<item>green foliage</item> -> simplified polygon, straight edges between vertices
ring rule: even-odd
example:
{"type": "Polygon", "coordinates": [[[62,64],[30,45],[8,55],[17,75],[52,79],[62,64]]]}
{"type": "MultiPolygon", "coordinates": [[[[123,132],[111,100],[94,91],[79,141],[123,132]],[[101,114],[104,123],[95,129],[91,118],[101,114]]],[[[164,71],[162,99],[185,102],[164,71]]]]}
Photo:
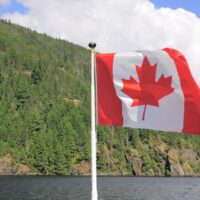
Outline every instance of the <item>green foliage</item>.
{"type": "Polygon", "coordinates": [[[31,80],[33,84],[39,84],[37,83],[41,82],[41,75],[39,71],[33,70],[31,74],[31,80]]]}
{"type": "Polygon", "coordinates": [[[157,164],[156,164],[155,160],[151,159],[150,155],[149,155],[148,151],[144,150],[143,155],[143,164],[142,169],[143,173],[148,174],[150,171],[155,169],[157,164]]]}
{"type": "MultiPolygon", "coordinates": [[[[90,52],[80,46],[58,39],[53,39],[44,34],[39,34],[28,29],[0,20],[0,155],[8,153],[12,155],[15,163],[23,163],[29,165],[33,172],[45,174],[70,174],[74,166],[79,165],[82,161],[90,163],[90,86],[90,74],[89,70],[90,62],[90,52]]],[[[155,140],[155,132],[159,135],[160,139],[172,146],[182,149],[186,147],[194,147],[200,155],[200,139],[195,136],[187,136],[178,134],[166,133],[158,133],[154,131],[132,129],[115,127],[98,127],[98,170],[101,172],[122,171],[131,171],[131,164],[127,160],[127,152],[135,148],[139,152],[143,152],[142,156],[144,164],[142,168],[144,173],[161,168],[162,156],[151,149],[143,150],[143,145],[151,145],[155,140]]]]}
{"type": "Polygon", "coordinates": [[[33,172],[37,172],[45,174],[70,174],[71,166],[83,160],[90,161],[90,139],[89,126],[90,122],[89,115],[89,75],[88,71],[90,56],[89,52],[81,47],[61,40],[56,40],[44,35],[36,33],[16,25],[11,24],[1,20],[0,23],[0,123],[0,154],[11,153],[16,162],[26,163],[30,166],[33,172]]]}
{"type": "Polygon", "coordinates": [[[139,130],[137,129],[135,129],[133,133],[133,148],[138,149],[139,147],[140,141],[139,134],[139,130]]]}

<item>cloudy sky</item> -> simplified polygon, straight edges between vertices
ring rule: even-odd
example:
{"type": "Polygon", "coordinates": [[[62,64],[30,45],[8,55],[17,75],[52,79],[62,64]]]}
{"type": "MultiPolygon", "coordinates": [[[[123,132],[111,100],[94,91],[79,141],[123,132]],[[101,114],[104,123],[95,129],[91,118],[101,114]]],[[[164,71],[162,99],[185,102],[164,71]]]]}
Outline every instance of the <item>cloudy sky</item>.
{"type": "Polygon", "coordinates": [[[97,42],[97,50],[103,52],[110,52],[131,51],[145,49],[161,49],[165,47],[172,47],[178,49],[184,53],[191,67],[193,75],[200,86],[200,5],[199,0],[0,0],[0,18],[8,19],[15,23],[28,27],[32,29],[52,36],[57,38],[61,38],[81,45],[86,47],[91,40],[97,42]]]}

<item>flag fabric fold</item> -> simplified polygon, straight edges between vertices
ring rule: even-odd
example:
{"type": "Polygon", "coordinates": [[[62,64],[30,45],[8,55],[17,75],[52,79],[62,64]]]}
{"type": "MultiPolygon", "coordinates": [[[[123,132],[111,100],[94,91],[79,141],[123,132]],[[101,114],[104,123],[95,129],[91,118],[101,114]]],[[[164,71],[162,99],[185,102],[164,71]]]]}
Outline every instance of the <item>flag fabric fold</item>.
{"type": "Polygon", "coordinates": [[[200,134],[200,89],[196,82],[192,76],[189,66],[184,56],[177,50],[169,48],[165,48],[165,49],[153,51],[139,51],[127,53],[96,54],[96,72],[97,94],[97,109],[98,125],[102,125],[121,126],[135,128],[141,128],[165,131],[200,134]]]}

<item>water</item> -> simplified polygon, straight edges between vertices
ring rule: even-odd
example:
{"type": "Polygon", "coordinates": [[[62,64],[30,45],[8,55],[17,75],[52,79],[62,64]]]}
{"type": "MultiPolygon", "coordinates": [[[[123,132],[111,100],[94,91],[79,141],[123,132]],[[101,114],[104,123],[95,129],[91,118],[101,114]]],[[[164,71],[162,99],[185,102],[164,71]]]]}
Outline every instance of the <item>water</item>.
{"type": "MultiPolygon", "coordinates": [[[[162,178],[144,177],[98,177],[98,184],[99,200],[200,200],[200,178],[172,178],[160,177],[162,178]]],[[[0,176],[0,200],[90,200],[90,193],[91,188],[90,177],[77,177],[41,176],[0,176]]]]}

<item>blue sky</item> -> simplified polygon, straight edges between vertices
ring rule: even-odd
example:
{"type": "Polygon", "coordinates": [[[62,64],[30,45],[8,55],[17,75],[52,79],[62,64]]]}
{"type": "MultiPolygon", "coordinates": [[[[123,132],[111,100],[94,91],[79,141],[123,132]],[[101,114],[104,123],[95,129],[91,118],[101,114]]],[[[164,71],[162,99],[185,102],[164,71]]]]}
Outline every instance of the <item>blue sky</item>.
{"type": "Polygon", "coordinates": [[[164,7],[168,7],[173,9],[182,8],[189,11],[195,13],[199,18],[200,16],[200,0],[151,0],[157,8],[164,7]]]}
{"type": "Polygon", "coordinates": [[[175,48],[182,52],[186,57],[191,67],[193,76],[197,78],[200,87],[200,61],[199,57],[200,53],[200,0],[115,0],[39,0],[0,0],[0,18],[11,21],[12,22],[32,29],[41,33],[45,33],[53,37],[64,39],[82,46],[87,47],[89,42],[94,41],[97,43],[97,50],[103,52],[121,52],[134,51],[140,49],[161,49],[167,47],[175,48]],[[193,16],[188,13],[181,10],[173,10],[173,9],[181,8],[195,13],[198,17],[193,16]],[[18,2],[24,2],[27,8],[21,4],[18,2]],[[152,2],[156,6],[152,7],[152,2]],[[165,9],[167,7],[172,9],[165,9]],[[90,10],[87,8],[93,8],[90,10]],[[163,9],[158,8],[163,7],[163,9]]]}
{"type": "MultiPolygon", "coordinates": [[[[156,8],[164,7],[168,7],[173,9],[182,8],[186,10],[190,11],[194,13],[199,17],[200,17],[200,0],[151,0],[152,4],[153,2],[156,8]]],[[[0,15],[1,15],[8,12],[12,13],[16,11],[21,13],[24,14],[29,11],[28,10],[28,9],[21,4],[16,1],[18,0],[11,0],[11,3],[7,6],[0,6],[0,15]]]]}
{"type": "Polygon", "coordinates": [[[22,5],[23,4],[17,2],[17,0],[11,0],[9,5],[5,6],[0,5],[0,15],[1,15],[8,12],[11,13],[16,12],[16,11],[21,13],[24,14],[28,11],[28,9],[22,5]]]}

